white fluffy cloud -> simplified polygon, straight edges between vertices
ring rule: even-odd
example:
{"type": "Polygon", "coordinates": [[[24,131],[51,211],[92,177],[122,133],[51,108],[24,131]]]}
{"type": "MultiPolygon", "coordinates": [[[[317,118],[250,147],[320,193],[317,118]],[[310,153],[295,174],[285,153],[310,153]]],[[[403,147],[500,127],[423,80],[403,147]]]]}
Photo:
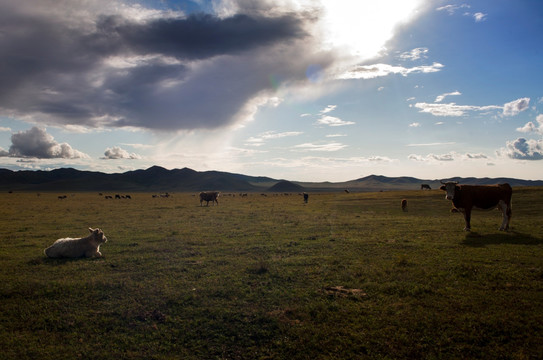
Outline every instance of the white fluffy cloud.
{"type": "Polygon", "coordinates": [[[462,105],[458,105],[455,103],[449,103],[445,104],[439,103],[417,103],[413,106],[419,108],[421,113],[429,113],[435,116],[446,116],[457,117],[465,115],[468,112],[474,111],[479,112],[485,111],[502,109],[502,107],[493,105],[484,106],[462,105]]]}
{"type": "Polygon", "coordinates": [[[529,104],[530,98],[523,98],[512,101],[501,106],[493,105],[478,106],[474,105],[459,105],[455,103],[439,103],[448,95],[460,95],[455,92],[453,93],[439,95],[436,99],[436,103],[425,103],[421,102],[414,105],[414,107],[419,108],[421,113],[429,113],[435,116],[443,116],[458,117],[463,116],[470,112],[484,112],[494,110],[502,110],[503,115],[508,116],[514,116],[528,108],[529,104]]]}
{"type": "Polygon", "coordinates": [[[45,128],[33,127],[30,130],[14,133],[11,137],[12,144],[7,153],[6,151],[0,152],[1,155],[15,157],[31,157],[47,159],[58,158],[68,159],[89,158],[89,156],[79,151],[74,149],[68,143],[59,143],[54,140],[53,136],[47,133],[45,128]]]}
{"type": "MultiPolygon", "coordinates": [[[[497,155],[519,160],[543,160],[543,139],[534,139],[518,138],[515,140],[506,142],[506,146],[496,151],[497,155]]],[[[523,126],[516,129],[517,131],[529,134],[533,134],[539,137],[543,135],[543,114],[539,114],[536,118],[536,123],[530,121],[523,126]]],[[[515,105],[512,105],[513,111],[518,111],[519,108],[524,108],[524,104],[519,106],[520,102],[515,102],[515,105]]],[[[527,107],[527,102],[524,103],[527,107]]]]}
{"type": "Polygon", "coordinates": [[[328,105],[328,106],[319,112],[320,117],[316,122],[314,125],[323,125],[333,127],[352,125],[356,123],[351,121],[346,121],[334,116],[326,115],[337,108],[337,105],[328,105]]]}
{"type": "Polygon", "coordinates": [[[487,14],[480,12],[478,12],[473,14],[473,18],[474,18],[476,22],[480,22],[486,20],[487,16],[487,14]]]}
{"type": "Polygon", "coordinates": [[[317,120],[316,124],[319,125],[325,125],[333,127],[351,125],[355,124],[355,122],[349,121],[345,121],[337,117],[329,116],[322,116],[321,118],[317,120]]]}
{"type": "Polygon", "coordinates": [[[458,161],[481,160],[486,160],[490,158],[482,153],[467,153],[461,154],[453,151],[448,153],[442,154],[429,154],[425,155],[411,154],[408,157],[409,160],[420,162],[445,162],[458,161]]]}
{"type": "Polygon", "coordinates": [[[516,129],[517,131],[525,133],[534,133],[538,134],[543,135],[543,114],[541,114],[536,117],[536,124],[532,122],[527,123],[522,127],[516,129]]]}
{"type": "Polygon", "coordinates": [[[437,11],[445,11],[449,13],[449,15],[453,15],[458,10],[465,9],[469,9],[470,7],[471,6],[467,4],[455,5],[450,4],[436,8],[437,11]]]}
{"type": "Polygon", "coordinates": [[[119,147],[115,146],[111,148],[108,148],[105,150],[103,159],[111,160],[112,159],[129,159],[131,160],[135,159],[139,159],[143,158],[139,155],[135,153],[130,153],[127,151],[119,147]]]}
{"type": "Polygon", "coordinates": [[[521,112],[525,110],[529,107],[530,98],[521,98],[505,104],[503,108],[503,114],[506,116],[514,116],[521,112]]]}
{"type": "Polygon", "coordinates": [[[431,73],[441,71],[444,66],[445,65],[435,62],[431,65],[427,65],[417,66],[409,68],[401,66],[397,66],[386,64],[360,65],[353,68],[352,69],[337,76],[338,79],[370,79],[387,76],[393,74],[399,74],[403,76],[406,76],[413,73],[431,73]]]}
{"type": "Polygon", "coordinates": [[[442,6],[437,8],[436,10],[439,11],[446,11],[449,15],[453,15],[458,11],[462,11],[462,15],[467,16],[474,17],[472,18],[476,21],[474,22],[480,22],[486,20],[487,14],[480,12],[472,13],[468,11],[471,7],[470,5],[466,4],[457,5],[453,5],[449,4],[449,5],[442,6]]]}
{"type": "Polygon", "coordinates": [[[513,159],[522,160],[543,160],[543,140],[536,140],[532,139],[518,138],[517,140],[511,141],[506,142],[506,147],[498,150],[497,153],[500,156],[505,156],[513,159]]]}
{"type": "Polygon", "coordinates": [[[418,60],[423,58],[427,58],[427,55],[430,49],[421,47],[422,48],[416,48],[411,50],[411,51],[402,53],[398,56],[402,60],[408,60],[413,61],[418,60]]]}
{"type": "Polygon", "coordinates": [[[451,153],[447,154],[440,154],[442,155],[436,154],[420,155],[414,154],[410,154],[408,157],[409,160],[421,162],[436,161],[440,162],[445,161],[454,161],[455,159],[455,153],[451,153]]]}
{"type": "Polygon", "coordinates": [[[295,151],[296,150],[303,151],[314,151],[331,152],[338,151],[348,146],[340,143],[313,144],[315,143],[303,143],[305,144],[301,144],[294,146],[295,151]]]}
{"type": "Polygon", "coordinates": [[[446,98],[444,97],[451,96],[458,96],[462,94],[458,91],[453,91],[455,92],[445,93],[436,97],[435,102],[441,102],[446,98]]]}
{"type": "Polygon", "coordinates": [[[321,112],[319,113],[324,114],[330,112],[336,109],[337,107],[337,105],[328,105],[325,109],[321,110],[321,112]]]}

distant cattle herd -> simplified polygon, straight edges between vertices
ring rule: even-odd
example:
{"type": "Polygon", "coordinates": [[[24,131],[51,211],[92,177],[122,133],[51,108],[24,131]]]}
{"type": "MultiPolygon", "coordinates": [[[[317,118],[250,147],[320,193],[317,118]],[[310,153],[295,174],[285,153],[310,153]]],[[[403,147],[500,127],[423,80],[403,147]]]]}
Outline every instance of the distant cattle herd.
{"type": "MultiPolygon", "coordinates": [[[[441,190],[446,192],[446,199],[451,201],[453,206],[451,212],[459,212],[463,214],[465,222],[465,231],[471,231],[471,212],[473,208],[487,210],[497,208],[502,211],[503,219],[499,230],[508,231],[512,213],[511,207],[512,189],[509,184],[485,185],[461,185],[453,181],[445,182],[441,181],[441,190]]],[[[108,240],[101,230],[88,228],[91,234],[85,238],[64,238],[58,240],[44,251],[48,257],[89,257],[100,256],[99,247],[108,240]]],[[[219,205],[220,191],[203,191],[198,194],[201,207],[205,201],[207,207],[210,201],[214,205],[219,205]]],[[[132,195],[126,194],[104,195],[100,193],[106,199],[132,199],[132,195]]],[[[404,198],[401,201],[401,211],[408,212],[408,200],[404,198]]],[[[169,198],[173,195],[166,193],[152,194],[152,198],[169,198]]],[[[302,195],[304,203],[308,204],[309,194],[304,192],[298,195],[302,195]]],[[[432,190],[429,184],[421,184],[420,190],[432,190]]],[[[57,199],[62,200],[66,199],[68,195],[59,195],[57,199]]],[[[247,197],[249,193],[240,193],[238,197],[247,197]]],[[[292,195],[289,193],[277,194],[273,195],[292,195]]],[[[349,190],[345,189],[343,193],[350,194],[349,190]]],[[[234,193],[224,195],[235,197],[234,193]]],[[[261,196],[268,196],[262,192],[261,196]]]]}

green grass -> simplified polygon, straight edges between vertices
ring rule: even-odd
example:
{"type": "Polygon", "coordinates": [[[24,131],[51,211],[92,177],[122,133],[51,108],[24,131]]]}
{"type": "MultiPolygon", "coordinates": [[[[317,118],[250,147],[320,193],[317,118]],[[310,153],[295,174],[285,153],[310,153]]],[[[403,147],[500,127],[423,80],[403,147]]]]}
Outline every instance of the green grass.
{"type": "Polygon", "coordinates": [[[462,215],[449,213],[451,205],[440,191],[412,191],[373,193],[311,194],[307,205],[299,195],[279,196],[220,197],[220,206],[200,207],[198,199],[190,194],[175,194],[173,198],[152,198],[150,194],[132,194],[132,200],[107,200],[93,193],[76,193],[61,201],[53,193],[0,194],[0,302],[0,358],[11,359],[114,359],[391,359],[404,358],[449,359],[472,358],[495,359],[543,359],[543,188],[514,188],[512,230],[506,233],[497,231],[502,219],[499,211],[473,212],[471,233],[464,233],[462,215]],[[42,251],[57,238],[85,236],[89,227],[102,227],[109,241],[101,247],[102,259],[47,260],[42,251]],[[409,212],[400,211],[400,199],[408,198],[409,212]],[[348,291],[329,291],[341,285],[348,291]]]}

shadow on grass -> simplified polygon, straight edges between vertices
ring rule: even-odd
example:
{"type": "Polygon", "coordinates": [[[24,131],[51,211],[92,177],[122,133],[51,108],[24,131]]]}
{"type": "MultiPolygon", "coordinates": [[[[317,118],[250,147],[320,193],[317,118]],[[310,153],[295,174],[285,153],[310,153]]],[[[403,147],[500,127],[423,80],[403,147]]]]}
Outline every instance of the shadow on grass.
{"type": "Polygon", "coordinates": [[[484,247],[487,245],[510,244],[519,245],[538,245],[543,244],[543,239],[534,237],[530,235],[521,233],[514,231],[507,232],[503,232],[490,234],[486,234],[482,235],[476,232],[467,233],[465,239],[461,244],[474,247],[484,247]]]}
{"type": "Polygon", "coordinates": [[[65,265],[65,264],[79,261],[97,261],[104,260],[104,258],[88,258],[84,257],[76,258],[55,258],[41,257],[37,257],[27,262],[30,265],[38,265],[43,264],[52,266],[56,266],[65,265]]]}

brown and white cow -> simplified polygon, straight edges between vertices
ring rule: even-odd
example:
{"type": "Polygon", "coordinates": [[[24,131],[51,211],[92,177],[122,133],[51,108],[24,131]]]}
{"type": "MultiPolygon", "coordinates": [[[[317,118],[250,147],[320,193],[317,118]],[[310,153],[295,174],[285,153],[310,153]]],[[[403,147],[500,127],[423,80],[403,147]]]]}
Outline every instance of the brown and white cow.
{"type": "Polygon", "coordinates": [[[206,201],[206,205],[208,206],[210,201],[215,205],[215,202],[218,206],[218,198],[220,193],[216,191],[208,191],[206,192],[200,192],[199,196],[200,198],[200,205],[202,206],[203,201],[206,201]]]}
{"type": "Polygon", "coordinates": [[[464,215],[465,223],[464,231],[470,231],[470,226],[471,212],[472,208],[476,208],[486,210],[497,208],[502,211],[503,219],[499,230],[504,231],[508,230],[512,213],[511,208],[512,189],[509,184],[485,185],[458,185],[458,182],[446,182],[441,181],[442,185],[440,189],[446,191],[446,199],[452,201],[455,210],[456,209],[464,215]]]}

